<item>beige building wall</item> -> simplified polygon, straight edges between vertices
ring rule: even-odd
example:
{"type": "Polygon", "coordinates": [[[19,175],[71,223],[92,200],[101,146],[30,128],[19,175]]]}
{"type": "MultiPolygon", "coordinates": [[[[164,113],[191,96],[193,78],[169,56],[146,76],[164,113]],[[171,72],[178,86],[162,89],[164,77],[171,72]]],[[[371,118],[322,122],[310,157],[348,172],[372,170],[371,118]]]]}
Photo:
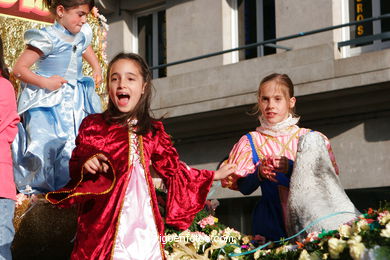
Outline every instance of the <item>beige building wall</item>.
{"type": "MultiPolygon", "coordinates": [[[[223,41],[224,34],[223,27],[223,6],[226,1],[222,0],[214,0],[212,1],[206,0],[186,1],[172,0],[168,2],[169,7],[166,12],[167,26],[167,55],[168,63],[198,56],[222,50],[224,46],[223,41]]],[[[223,64],[223,56],[218,56],[207,59],[196,61],[189,63],[168,67],[168,76],[171,76],[213,67],[219,66],[223,64]]]]}
{"type": "MultiPolygon", "coordinates": [[[[214,169],[244,132],[255,129],[257,124],[256,119],[250,118],[246,113],[256,101],[255,93],[261,79],[272,72],[287,73],[293,80],[298,101],[298,111],[302,116],[302,125],[322,132],[329,137],[341,170],[340,178],[344,186],[349,189],[390,186],[390,179],[386,176],[390,165],[387,156],[390,152],[390,49],[378,50],[350,57],[345,50],[337,48],[337,43],[347,39],[348,29],[339,29],[277,43],[292,48],[292,51],[278,50],[276,54],[233,63],[231,53],[193,62],[169,67],[167,77],[154,80],[156,92],[151,106],[156,116],[165,115],[167,128],[174,138],[183,160],[196,167],[214,169]]],[[[153,2],[153,6],[160,4],[166,7],[167,39],[167,58],[170,62],[231,48],[233,44],[233,34],[231,2],[226,0],[169,0],[153,2]]],[[[348,22],[348,0],[276,0],[275,10],[276,18],[276,36],[280,37],[348,22]]],[[[131,17],[138,11],[137,6],[132,6],[129,1],[127,14],[120,17],[116,16],[116,21],[111,23],[109,48],[111,53],[121,49],[126,50],[131,49],[131,26],[126,28],[131,22],[131,17]],[[117,35],[122,33],[123,37],[116,40],[117,35]]],[[[220,197],[242,196],[238,193],[217,189],[213,196],[220,197]]],[[[140,8],[147,8],[143,4],[140,8]]]]}

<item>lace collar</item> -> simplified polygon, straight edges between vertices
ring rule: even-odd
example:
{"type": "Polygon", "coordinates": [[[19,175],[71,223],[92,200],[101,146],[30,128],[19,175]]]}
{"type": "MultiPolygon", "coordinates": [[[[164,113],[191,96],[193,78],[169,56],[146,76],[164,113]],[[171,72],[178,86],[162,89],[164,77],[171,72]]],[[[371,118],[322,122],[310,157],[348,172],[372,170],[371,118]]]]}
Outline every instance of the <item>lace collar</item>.
{"type": "Polygon", "coordinates": [[[291,134],[292,131],[298,128],[297,124],[300,118],[298,117],[293,117],[290,113],[288,117],[288,118],[283,121],[278,123],[274,125],[269,124],[261,115],[259,119],[261,125],[255,129],[257,131],[264,134],[272,136],[280,136],[287,135],[291,134]]]}

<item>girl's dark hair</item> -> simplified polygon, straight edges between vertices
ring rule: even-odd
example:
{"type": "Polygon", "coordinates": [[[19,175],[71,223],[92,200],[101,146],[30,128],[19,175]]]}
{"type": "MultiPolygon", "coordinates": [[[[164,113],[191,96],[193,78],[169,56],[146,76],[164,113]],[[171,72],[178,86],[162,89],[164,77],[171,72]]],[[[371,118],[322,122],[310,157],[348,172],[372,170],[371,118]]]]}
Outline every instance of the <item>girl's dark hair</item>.
{"type": "Polygon", "coordinates": [[[8,80],[10,75],[7,67],[4,60],[3,43],[1,37],[0,38],[0,75],[8,80]]]}
{"type": "MultiPolygon", "coordinates": [[[[284,86],[285,92],[289,95],[285,98],[290,98],[294,97],[294,86],[292,81],[288,75],[286,74],[273,73],[263,78],[259,85],[257,93],[257,98],[259,98],[261,94],[261,87],[265,84],[272,81],[275,81],[278,86],[284,86]]],[[[260,109],[257,102],[253,109],[253,115],[257,115],[260,113],[260,109]]],[[[295,111],[295,107],[290,110],[290,113],[294,116],[296,116],[295,111]]]]}
{"type": "Polygon", "coordinates": [[[110,71],[114,63],[120,60],[126,60],[131,61],[138,65],[139,71],[142,76],[145,85],[144,89],[144,93],[141,95],[140,99],[132,111],[126,113],[120,112],[109,97],[109,100],[107,109],[104,113],[104,118],[109,124],[116,123],[126,126],[128,125],[129,120],[136,119],[138,120],[136,129],[136,133],[141,135],[146,133],[150,131],[155,132],[155,130],[152,125],[152,121],[155,120],[151,115],[150,105],[151,101],[152,91],[152,77],[148,66],[142,57],[137,54],[131,53],[119,53],[112,59],[108,65],[107,71],[106,80],[107,91],[109,91],[109,87],[110,71]]]}
{"type": "Polygon", "coordinates": [[[52,14],[56,15],[56,10],[57,6],[61,5],[67,10],[71,8],[86,4],[89,5],[89,9],[91,10],[94,6],[94,0],[43,0],[44,5],[47,7],[52,14]]]}

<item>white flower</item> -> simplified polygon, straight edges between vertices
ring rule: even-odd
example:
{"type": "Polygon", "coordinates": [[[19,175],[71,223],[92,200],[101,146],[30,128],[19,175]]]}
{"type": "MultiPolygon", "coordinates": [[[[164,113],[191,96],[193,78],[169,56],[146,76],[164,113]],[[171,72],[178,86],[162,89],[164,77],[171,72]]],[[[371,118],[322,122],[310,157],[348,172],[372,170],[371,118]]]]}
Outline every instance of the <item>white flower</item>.
{"type": "Polygon", "coordinates": [[[241,233],[237,231],[232,228],[228,228],[230,227],[223,229],[223,235],[227,237],[232,237],[238,239],[238,240],[241,239],[241,233]]]}
{"type": "Polygon", "coordinates": [[[348,241],[348,245],[352,245],[358,243],[360,243],[362,239],[363,238],[359,235],[358,235],[351,237],[348,241]]]}
{"type": "Polygon", "coordinates": [[[217,247],[215,248],[220,248],[226,245],[226,239],[223,238],[225,237],[219,237],[217,236],[213,238],[212,241],[212,246],[217,247]]]}
{"type": "Polygon", "coordinates": [[[301,253],[298,260],[311,260],[311,258],[308,252],[304,249],[301,253]]]}
{"type": "Polygon", "coordinates": [[[386,210],[386,211],[379,213],[378,220],[381,225],[386,225],[389,221],[390,223],[390,215],[389,211],[386,210]]]}
{"type": "Polygon", "coordinates": [[[349,238],[351,236],[351,232],[352,230],[351,226],[347,225],[343,224],[345,225],[340,225],[338,229],[339,233],[341,237],[349,238]]]}
{"type": "Polygon", "coordinates": [[[254,254],[254,259],[256,259],[254,260],[259,259],[260,255],[260,250],[257,250],[254,254]]]}
{"type": "Polygon", "coordinates": [[[369,230],[370,228],[368,222],[364,219],[362,219],[357,222],[353,224],[352,229],[353,233],[357,234],[364,230],[369,230]]]}
{"type": "Polygon", "coordinates": [[[366,248],[365,247],[363,243],[355,243],[350,245],[350,256],[355,260],[360,260],[363,255],[366,248]]]}
{"type": "Polygon", "coordinates": [[[331,257],[335,259],[339,259],[339,254],[342,253],[347,244],[347,242],[341,239],[334,238],[330,238],[328,241],[329,251],[331,257]]]}
{"type": "Polygon", "coordinates": [[[304,249],[301,253],[298,260],[320,260],[320,259],[319,255],[314,252],[311,254],[310,254],[304,249]]]}
{"type": "Polygon", "coordinates": [[[380,236],[388,238],[390,238],[390,221],[388,224],[387,223],[385,227],[387,227],[381,231],[380,236]]]}
{"type": "Polygon", "coordinates": [[[271,250],[269,249],[265,250],[257,250],[254,254],[254,259],[261,259],[259,258],[268,254],[271,253],[271,250]]]}
{"type": "Polygon", "coordinates": [[[280,253],[287,253],[285,252],[289,251],[289,247],[286,245],[284,245],[279,247],[274,251],[279,254],[280,253]]]}
{"type": "MultiPolygon", "coordinates": [[[[233,252],[236,254],[240,254],[241,252],[241,248],[240,247],[236,247],[233,252]]],[[[238,260],[242,258],[242,256],[239,256],[235,257],[231,257],[232,260],[238,260]]]]}
{"type": "Polygon", "coordinates": [[[219,236],[218,235],[218,231],[216,230],[212,230],[210,234],[210,236],[211,238],[219,236]]]}

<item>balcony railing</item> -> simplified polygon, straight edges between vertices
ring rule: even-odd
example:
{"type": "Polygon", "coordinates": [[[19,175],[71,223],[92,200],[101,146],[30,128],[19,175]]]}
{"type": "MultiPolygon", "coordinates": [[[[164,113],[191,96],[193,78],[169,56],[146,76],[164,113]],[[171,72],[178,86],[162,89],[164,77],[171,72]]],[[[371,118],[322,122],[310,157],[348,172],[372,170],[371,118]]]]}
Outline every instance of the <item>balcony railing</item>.
{"type": "MultiPolygon", "coordinates": [[[[369,22],[386,19],[390,18],[390,14],[385,14],[383,15],[369,18],[361,20],[323,28],[304,32],[300,32],[296,34],[291,35],[267,40],[238,47],[221,51],[211,53],[190,58],[151,67],[150,70],[155,70],[171,66],[190,62],[207,58],[220,55],[231,52],[247,49],[255,48],[262,45],[270,47],[278,48],[288,50],[286,51],[292,50],[291,48],[275,44],[278,42],[302,37],[328,31],[351,26],[358,25],[369,22]]],[[[390,32],[384,32],[384,33],[367,36],[337,43],[339,48],[345,46],[359,44],[363,44],[375,40],[386,39],[390,39],[390,32]]]]}

